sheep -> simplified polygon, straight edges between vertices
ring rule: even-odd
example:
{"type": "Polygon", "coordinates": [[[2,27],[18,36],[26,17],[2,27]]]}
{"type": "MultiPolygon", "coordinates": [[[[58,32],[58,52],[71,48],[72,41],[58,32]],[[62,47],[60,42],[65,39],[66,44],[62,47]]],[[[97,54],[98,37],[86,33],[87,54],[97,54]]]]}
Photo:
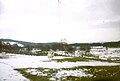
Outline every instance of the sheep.
{"type": "Polygon", "coordinates": [[[108,56],[107,59],[108,60],[110,61],[112,58],[111,56],[108,56]]]}
{"type": "Polygon", "coordinates": [[[51,60],[54,56],[54,54],[52,53],[48,53],[48,55],[47,55],[49,60],[51,60]]]}
{"type": "Polygon", "coordinates": [[[8,55],[7,57],[6,52],[2,52],[1,54],[0,52],[0,58],[8,58],[8,55]]]}

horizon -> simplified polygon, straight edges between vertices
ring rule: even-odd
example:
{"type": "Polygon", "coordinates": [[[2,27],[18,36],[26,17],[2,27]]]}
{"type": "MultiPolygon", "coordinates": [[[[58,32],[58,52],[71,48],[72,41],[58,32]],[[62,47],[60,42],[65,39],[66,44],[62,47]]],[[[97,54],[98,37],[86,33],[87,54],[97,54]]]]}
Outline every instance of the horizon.
{"type": "MultiPolygon", "coordinates": [[[[37,42],[29,41],[19,40],[6,38],[0,38],[0,39],[4,39],[17,41],[27,42],[32,43],[61,43],[61,41],[57,42],[59,41],[46,42],[37,42]]],[[[111,41],[107,41],[97,42],[77,42],[69,43],[65,42],[68,44],[83,43],[99,43],[112,42],[119,42],[120,40],[115,40],[111,41]]]]}
{"type": "Polygon", "coordinates": [[[0,38],[4,38],[11,39],[27,41],[34,42],[41,42],[45,43],[50,42],[59,42],[62,40],[61,39],[65,38],[67,43],[83,43],[112,41],[119,41],[120,39],[120,8],[119,10],[120,5],[120,1],[118,0],[89,0],[58,0],[47,0],[10,0],[12,1],[6,0],[1,0],[0,3],[0,38]]]}

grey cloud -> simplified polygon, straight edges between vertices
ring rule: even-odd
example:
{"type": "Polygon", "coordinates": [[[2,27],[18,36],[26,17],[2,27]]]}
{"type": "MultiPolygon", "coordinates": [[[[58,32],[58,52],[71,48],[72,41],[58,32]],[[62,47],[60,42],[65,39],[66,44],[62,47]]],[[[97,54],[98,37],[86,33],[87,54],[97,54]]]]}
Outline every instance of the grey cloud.
{"type": "Polygon", "coordinates": [[[105,23],[103,21],[103,24],[97,25],[94,27],[101,28],[106,28],[104,29],[108,28],[107,29],[113,28],[111,29],[117,29],[115,30],[120,31],[120,20],[118,21],[109,22],[105,23]]]}
{"type": "MultiPolygon", "coordinates": [[[[75,22],[79,21],[79,22],[84,20],[87,21],[93,21],[100,20],[104,20],[108,18],[110,18],[116,16],[120,16],[120,8],[119,10],[120,6],[120,0],[89,0],[91,1],[87,0],[85,1],[87,2],[83,3],[85,6],[86,7],[82,7],[85,9],[80,9],[80,8],[79,4],[77,4],[78,6],[77,8],[76,4],[72,5],[74,7],[71,9],[69,9],[70,10],[69,13],[71,15],[66,15],[69,16],[69,19],[71,19],[71,21],[77,21],[75,22]]],[[[69,7],[69,5],[67,9],[66,7],[66,12],[68,9],[69,7]]],[[[77,2],[79,3],[81,2],[77,2]]]]}
{"type": "Polygon", "coordinates": [[[112,0],[111,3],[111,7],[112,11],[116,14],[114,15],[120,15],[120,0],[112,0]]]}

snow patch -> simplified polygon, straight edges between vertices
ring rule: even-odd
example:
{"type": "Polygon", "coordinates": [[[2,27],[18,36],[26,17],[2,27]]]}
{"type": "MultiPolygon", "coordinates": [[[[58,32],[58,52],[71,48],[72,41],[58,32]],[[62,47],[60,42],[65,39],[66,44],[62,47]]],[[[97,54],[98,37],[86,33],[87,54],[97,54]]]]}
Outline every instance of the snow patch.
{"type": "Polygon", "coordinates": [[[55,76],[58,78],[65,76],[72,76],[79,77],[86,76],[84,77],[89,76],[93,76],[89,74],[85,74],[82,70],[61,70],[63,71],[59,71],[55,76]]]}
{"type": "Polygon", "coordinates": [[[27,79],[18,72],[13,69],[14,68],[10,66],[2,63],[0,63],[0,81],[30,81],[27,79]]]}

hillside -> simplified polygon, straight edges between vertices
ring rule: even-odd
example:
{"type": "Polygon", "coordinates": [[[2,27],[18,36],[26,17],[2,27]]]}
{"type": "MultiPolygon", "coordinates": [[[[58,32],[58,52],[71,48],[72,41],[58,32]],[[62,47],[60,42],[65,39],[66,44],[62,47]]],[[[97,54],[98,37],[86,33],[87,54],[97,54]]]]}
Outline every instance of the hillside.
{"type": "MultiPolygon", "coordinates": [[[[113,41],[109,42],[105,42],[99,43],[100,42],[96,43],[73,43],[69,45],[76,46],[86,45],[93,46],[101,46],[114,47],[120,47],[120,41],[116,41],[112,42],[113,41]]],[[[29,42],[17,40],[7,39],[0,39],[0,41],[7,42],[15,42],[21,44],[25,46],[29,45],[30,46],[35,46],[39,44],[46,46],[49,45],[61,44],[61,42],[53,42],[43,43],[39,43],[29,42]]]]}
{"type": "Polygon", "coordinates": [[[15,42],[21,44],[25,46],[30,45],[30,46],[34,46],[38,44],[41,44],[45,46],[48,45],[60,44],[60,42],[53,42],[43,43],[39,43],[29,42],[17,40],[9,39],[0,39],[0,41],[7,42],[15,42]]]}
{"type": "Polygon", "coordinates": [[[26,45],[35,46],[36,44],[37,43],[23,41],[16,40],[8,39],[0,39],[0,41],[7,42],[14,42],[22,44],[26,46],[26,45]]]}
{"type": "Polygon", "coordinates": [[[108,42],[96,43],[74,43],[70,45],[75,46],[79,46],[83,45],[96,46],[100,46],[113,47],[120,47],[120,41],[110,41],[112,42],[108,42]]]}

